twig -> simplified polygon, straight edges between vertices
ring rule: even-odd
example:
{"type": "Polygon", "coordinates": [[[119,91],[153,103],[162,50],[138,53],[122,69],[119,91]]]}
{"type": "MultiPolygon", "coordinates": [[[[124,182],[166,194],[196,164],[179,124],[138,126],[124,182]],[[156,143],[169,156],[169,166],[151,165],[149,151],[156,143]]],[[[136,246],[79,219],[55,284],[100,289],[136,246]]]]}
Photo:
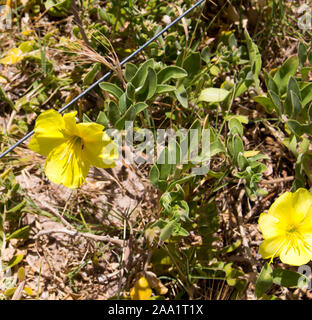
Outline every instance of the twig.
{"type": "Polygon", "coordinates": [[[238,226],[242,239],[242,243],[245,250],[246,255],[248,256],[249,260],[248,260],[254,272],[258,272],[257,269],[256,265],[258,264],[257,262],[252,255],[249,245],[249,242],[246,236],[246,234],[244,226],[242,211],[242,200],[245,194],[245,189],[242,189],[239,194],[238,200],[237,203],[237,218],[238,226]]]}
{"type": "Polygon", "coordinates": [[[37,233],[34,237],[34,239],[36,239],[43,235],[45,235],[53,233],[63,233],[72,236],[79,236],[97,241],[100,241],[112,243],[121,246],[123,245],[125,240],[115,239],[117,238],[112,238],[108,236],[102,236],[96,235],[89,233],[83,233],[78,231],[70,230],[63,228],[65,229],[57,229],[43,230],[37,233]]]}
{"type": "Polygon", "coordinates": [[[58,219],[60,219],[63,224],[68,228],[74,230],[74,229],[70,223],[65,219],[64,218],[61,214],[59,214],[58,210],[55,208],[54,208],[46,202],[41,200],[42,205],[43,204],[42,208],[46,208],[50,210],[58,219]]]}
{"type": "Polygon", "coordinates": [[[74,16],[75,21],[78,26],[79,30],[86,45],[91,48],[91,44],[90,43],[82,26],[82,22],[79,16],[78,12],[78,8],[76,2],[76,0],[72,0],[71,4],[71,8],[74,16]]]}
{"type": "Polygon", "coordinates": [[[193,300],[194,292],[196,289],[193,284],[190,284],[190,286],[189,286],[189,282],[185,274],[182,270],[179,265],[168,248],[164,243],[162,247],[164,248],[175,265],[180,275],[183,280],[183,282],[181,281],[180,283],[183,288],[184,286],[184,288],[188,294],[191,300],[193,300]]]}
{"type": "Polygon", "coordinates": [[[117,295],[119,300],[122,285],[122,281],[124,274],[126,264],[126,260],[128,259],[130,248],[129,250],[128,244],[125,239],[126,237],[126,231],[127,221],[125,217],[124,219],[124,228],[123,239],[125,240],[122,240],[121,239],[123,248],[122,253],[120,264],[121,269],[119,271],[120,274],[118,284],[118,293],[117,295]]]}
{"type": "Polygon", "coordinates": [[[2,246],[0,254],[0,279],[1,279],[3,271],[3,261],[4,251],[6,247],[6,240],[5,229],[6,211],[6,204],[4,204],[4,207],[2,221],[2,246]]]}
{"type": "Polygon", "coordinates": [[[25,280],[21,282],[16,289],[13,295],[11,300],[19,300],[21,298],[25,284],[25,280]]]}
{"type": "Polygon", "coordinates": [[[267,120],[263,120],[262,122],[264,125],[276,139],[280,145],[286,148],[286,147],[283,142],[285,136],[282,132],[275,129],[267,120]]]}
{"type": "Polygon", "coordinates": [[[259,183],[262,184],[272,184],[284,182],[292,181],[296,178],[293,176],[287,176],[289,177],[279,178],[268,180],[263,180],[259,183]]]}
{"type": "Polygon", "coordinates": [[[6,127],[6,132],[8,133],[10,132],[10,128],[16,115],[16,110],[13,110],[9,120],[6,127]]]}

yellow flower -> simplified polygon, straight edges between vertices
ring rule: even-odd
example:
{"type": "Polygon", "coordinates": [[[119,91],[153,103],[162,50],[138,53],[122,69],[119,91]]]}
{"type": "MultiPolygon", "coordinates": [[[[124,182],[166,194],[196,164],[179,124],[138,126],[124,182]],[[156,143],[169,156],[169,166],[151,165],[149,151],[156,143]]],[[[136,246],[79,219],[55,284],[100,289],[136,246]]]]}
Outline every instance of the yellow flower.
{"type": "Polygon", "coordinates": [[[0,64],[15,64],[22,60],[23,58],[23,53],[21,49],[19,48],[15,48],[11,49],[6,53],[4,58],[0,59],[0,64]]]}
{"type": "Polygon", "coordinates": [[[69,188],[77,188],[83,183],[89,171],[91,165],[102,168],[110,168],[116,165],[115,161],[118,157],[118,150],[117,146],[103,130],[103,126],[96,123],[82,123],[76,124],[75,116],[77,112],[69,112],[63,116],[54,110],[48,110],[39,115],[35,124],[35,133],[29,144],[29,148],[47,157],[45,164],[45,174],[51,181],[57,184],[62,184],[69,188]]]}
{"type": "Polygon", "coordinates": [[[294,193],[288,192],[281,195],[272,205],[267,213],[261,213],[259,220],[259,224],[264,240],[260,246],[260,253],[264,259],[271,258],[271,262],[274,257],[280,257],[282,262],[290,265],[299,266],[305,264],[312,259],[312,195],[308,190],[301,188],[294,193]]]}
{"type": "Polygon", "coordinates": [[[27,36],[31,34],[32,32],[32,30],[28,29],[25,30],[21,32],[24,36],[27,36]]]}
{"type": "Polygon", "coordinates": [[[130,294],[131,300],[147,300],[151,297],[152,291],[148,282],[146,278],[145,277],[141,277],[136,283],[134,287],[130,290],[130,294]]]}

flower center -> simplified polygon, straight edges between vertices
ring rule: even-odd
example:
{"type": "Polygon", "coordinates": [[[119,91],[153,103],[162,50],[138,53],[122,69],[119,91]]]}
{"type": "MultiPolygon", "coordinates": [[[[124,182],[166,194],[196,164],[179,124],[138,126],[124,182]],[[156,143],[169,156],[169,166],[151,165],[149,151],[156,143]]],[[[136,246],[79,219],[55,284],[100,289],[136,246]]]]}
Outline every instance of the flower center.
{"type": "Polygon", "coordinates": [[[66,144],[66,146],[63,152],[60,157],[60,161],[61,160],[65,157],[67,157],[67,163],[69,163],[70,162],[73,155],[74,154],[77,156],[81,155],[81,151],[83,150],[84,146],[83,140],[81,137],[77,136],[72,136],[66,144]]]}
{"type": "Polygon", "coordinates": [[[80,145],[83,150],[83,142],[81,137],[77,136],[73,136],[72,139],[73,147],[78,147],[78,149],[80,145]]]}
{"type": "Polygon", "coordinates": [[[289,229],[288,228],[287,232],[292,234],[296,232],[297,230],[297,226],[293,225],[291,225],[289,229]]]}

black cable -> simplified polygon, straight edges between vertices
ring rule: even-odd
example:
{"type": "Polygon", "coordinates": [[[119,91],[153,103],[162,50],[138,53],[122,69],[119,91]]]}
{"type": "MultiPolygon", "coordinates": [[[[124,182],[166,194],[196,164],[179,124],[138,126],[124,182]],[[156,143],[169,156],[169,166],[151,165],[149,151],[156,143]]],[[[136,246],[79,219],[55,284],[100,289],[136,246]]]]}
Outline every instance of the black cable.
{"type": "MultiPolygon", "coordinates": [[[[121,62],[120,65],[122,66],[126,63],[130,61],[135,55],[139,53],[151,43],[164,33],[170,28],[178,22],[190,12],[200,5],[200,4],[204,2],[206,0],[200,0],[194,5],[177,18],[172,22],[164,28],[164,29],[154,36],[138,49],[135,51],[121,62]]],[[[87,93],[107,78],[112,75],[113,71],[109,71],[103,76],[100,79],[95,82],[88,88],[76,97],[66,105],[59,110],[57,112],[61,113],[64,111],[78,100],[87,93]]],[[[6,155],[14,149],[19,145],[30,137],[34,134],[34,130],[30,132],[0,155],[0,159],[6,155]]]]}

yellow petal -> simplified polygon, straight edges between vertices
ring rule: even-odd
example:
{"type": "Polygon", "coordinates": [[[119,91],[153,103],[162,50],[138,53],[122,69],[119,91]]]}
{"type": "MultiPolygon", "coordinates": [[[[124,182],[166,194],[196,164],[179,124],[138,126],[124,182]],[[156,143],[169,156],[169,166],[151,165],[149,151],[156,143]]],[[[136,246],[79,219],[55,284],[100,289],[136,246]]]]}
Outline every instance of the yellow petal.
{"type": "Polygon", "coordinates": [[[298,232],[305,238],[307,238],[307,240],[309,243],[311,238],[311,248],[312,246],[312,220],[310,217],[309,219],[305,218],[303,222],[298,227],[298,232]]]}
{"type": "Polygon", "coordinates": [[[295,223],[299,224],[304,221],[302,220],[308,220],[303,222],[312,223],[312,195],[308,190],[303,188],[299,188],[294,194],[293,201],[294,210],[295,214],[293,218],[295,223]]]}
{"type": "Polygon", "coordinates": [[[57,147],[50,152],[46,160],[45,169],[45,173],[48,178],[53,182],[57,184],[62,184],[69,188],[77,188],[84,182],[87,175],[89,171],[90,166],[89,162],[85,161],[82,156],[81,152],[82,144],[80,140],[79,142],[75,136],[57,147]]]}
{"type": "Polygon", "coordinates": [[[283,235],[285,231],[284,231],[283,227],[284,225],[280,223],[280,220],[273,216],[268,214],[269,213],[262,213],[259,218],[259,226],[264,238],[265,239],[277,237],[283,235]]]}
{"type": "Polygon", "coordinates": [[[302,241],[298,239],[295,246],[294,243],[290,244],[287,246],[285,246],[280,254],[280,258],[282,262],[291,265],[298,266],[303,265],[307,263],[311,260],[312,256],[312,254],[305,246],[302,241]]]}
{"type": "Polygon", "coordinates": [[[290,224],[294,222],[292,222],[292,217],[294,213],[293,210],[293,205],[294,193],[289,192],[285,192],[285,193],[278,197],[275,201],[271,206],[268,212],[268,214],[273,216],[275,217],[286,224],[290,224]]]}
{"type": "Polygon", "coordinates": [[[302,241],[308,252],[309,251],[312,255],[312,232],[306,234],[302,234],[302,241]]]}
{"type": "Polygon", "coordinates": [[[102,132],[103,134],[104,126],[100,125],[100,124],[88,122],[89,123],[81,123],[77,124],[77,128],[79,133],[79,135],[85,142],[94,141],[95,139],[95,137],[94,136],[100,132],[102,132]]]}
{"type": "Polygon", "coordinates": [[[53,110],[48,110],[39,115],[36,120],[35,129],[34,128],[35,133],[30,141],[28,147],[32,150],[46,156],[57,146],[65,142],[65,138],[63,132],[65,127],[63,118],[57,111],[53,110]]]}
{"type": "Polygon", "coordinates": [[[116,166],[115,160],[119,159],[118,158],[118,147],[106,133],[102,131],[104,127],[98,124],[94,123],[81,123],[77,125],[79,136],[83,139],[84,143],[83,153],[85,158],[92,165],[96,167],[103,168],[111,168],[116,166]]]}
{"type": "Polygon", "coordinates": [[[64,123],[65,125],[66,133],[70,135],[70,136],[77,135],[78,135],[78,133],[76,125],[76,121],[75,117],[77,113],[77,111],[72,111],[74,112],[65,113],[63,116],[64,123]]]}
{"type": "Polygon", "coordinates": [[[134,287],[132,288],[130,292],[130,296],[132,300],[146,300],[150,298],[152,293],[152,291],[146,278],[145,277],[141,277],[136,283],[134,287]]]}
{"type": "Polygon", "coordinates": [[[308,214],[312,215],[312,194],[307,190],[303,188],[299,188],[294,194],[293,199],[293,204],[295,215],[294,220],[295,218],[295,223],[301,223],[304,218],[307,214],[308,214]]]}
{"type": "Polygon", "coordinates": [[[260,151],[250,150],[251,151],[246,151],[243,153],[244,157],[249,158],[247,157],[252,157],[260,153],[260,151]]]}
{"type": "Polygon", "coordinates": [[[28,29],[27,30],[20,32],[23,34],[21,35],[27,36],[32,33],[32,30],[28,29]]]}
{"type": "Polygon", "coordinates": [[[284,245],[287,240],[283,237],[279,236],[281,237],[278,237],[266,239],[261,243],[259,248],[261,256],[265,259],[272,258],[279,256],[281,251],[282,251],[284,245]]]}
{"type": "Polygon", "coordinates": [[[4,58],[0,59],[0,64],[14,64],[18,62],[23,59],[22,53],[23,54],[22,50],[18,48],[12,48],[14,49],[10,49],[6,54],[4,58]]]}

